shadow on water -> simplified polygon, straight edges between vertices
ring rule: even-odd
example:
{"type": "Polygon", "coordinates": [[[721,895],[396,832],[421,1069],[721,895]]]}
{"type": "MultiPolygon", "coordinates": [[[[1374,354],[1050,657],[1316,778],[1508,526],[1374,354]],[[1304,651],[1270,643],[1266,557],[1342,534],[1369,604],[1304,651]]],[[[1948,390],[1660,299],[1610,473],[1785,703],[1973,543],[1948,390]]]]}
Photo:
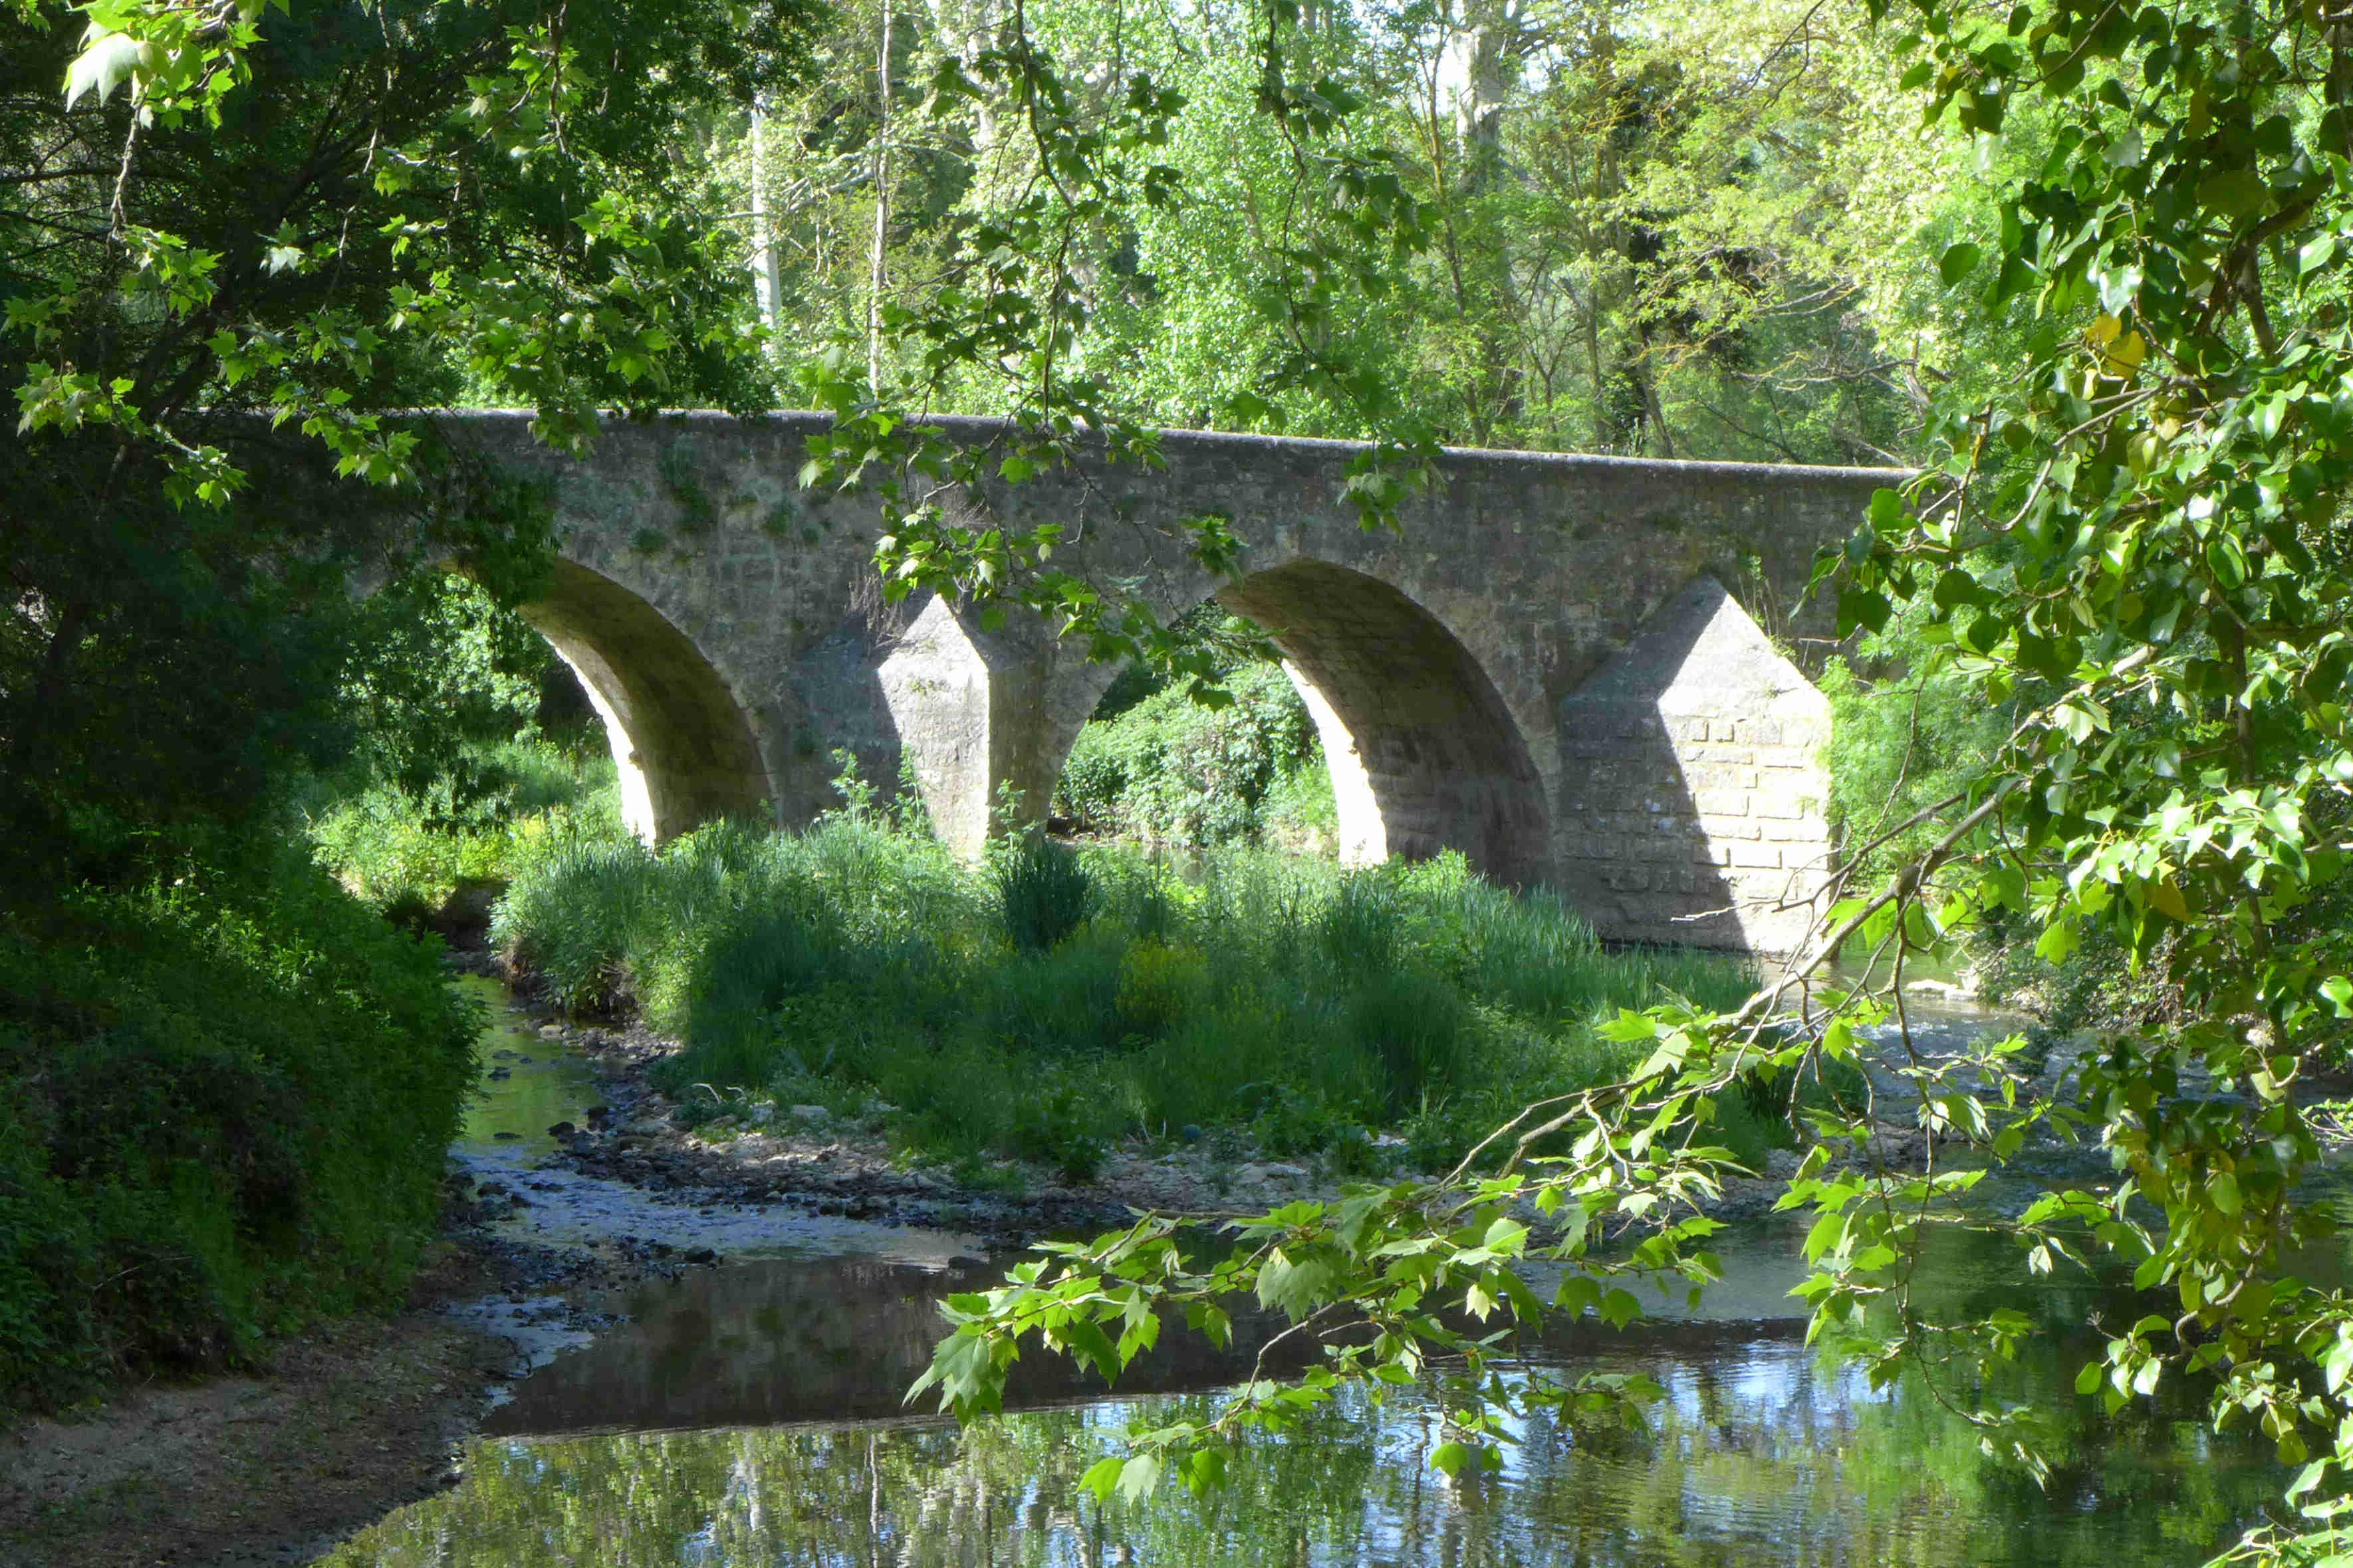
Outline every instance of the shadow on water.
{"type": "MultiPolygon", "coordinates": [[[[1007,1260],[940,1269],[868,1259],[761,1260],[645,1287],[613,1303],[629,1321],[518,1383],[510,1400],[491,1415],[486,1431],[506,1436],[899,1419],[912,1414],[902,1396],[926,1365],[943,1327],[935,1303],[951,1292],[981,1290],[999,1282],[1007,1260]]],[[[1743,1226],[1721,1238],[1729,1279],[1691,1307],[1681,1293],[1641,1292],[1648,1321],[1632,1331],[1633,1340],[1702,1363],[1752,1342],[1801,1339],[1804,1311],[1788,1292],[1806,1273],[1797,1259],[1800,1226],[1777,1222],[1743,1226]]],[[[1923,1300],[1958,1311],[2028,1304],[2054,1331],[2080,1332],[2107,1295],[2092,1283],[2006,1279],[1989,1237],[1957,1232],[1931,1258],[1922,1275],[1923,1300]]],[[[1119,1382],[1120,1394],[1206,1390],[1241,1380],[1282,1320],[1238,1309],[1233,1348],[1222,1351],[1176,1326],[1119,1382]]],[[[1006,1393],[1008,1410],[1097,1399],[1113,1391],[1061,1359],[1032,1352],[1015,1367],[1006,1393]]],[[[1561,1326],[1531,1349],[1550,1359],[1576,1361],[1610,1352],[1630,1339],[1592,1321],[1561,1326]]],[[[1281,1369],[1302,1364],[1296,1354],[1269,1362],[1281,1369]]]]}

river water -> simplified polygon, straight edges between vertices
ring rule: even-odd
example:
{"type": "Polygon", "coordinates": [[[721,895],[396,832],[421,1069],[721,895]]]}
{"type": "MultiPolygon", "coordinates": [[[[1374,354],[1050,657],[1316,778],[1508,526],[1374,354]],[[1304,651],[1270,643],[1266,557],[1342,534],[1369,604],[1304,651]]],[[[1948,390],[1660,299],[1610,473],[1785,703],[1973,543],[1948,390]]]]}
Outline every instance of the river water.
{"type": "MultiPolygon", "coordinates": [[[[1916,1373],[1875,1394],[1852,1368],[1807,1345],[1787,1289],[1798,1277],[1795,1233],[1781,1224],[1747,1225],[1724,1237],[1729,1279],[1696,1313],[1668,1310],[1624,1333],[1577,1324],[1551,1338],[1536,1359],[1571,1369],[1646,1373],[1669,1391],[1644,1433],[1581,1429],[1543,1417],[1520,1429],[1501,1473],[1458,1489],[1427,1468],[1434,1413],[1409,1390],[1377,1405],[1350,1396],[1236,1463],[1230,1489],[1200,1500],[1170,1485],[1138,1505],[1098,1506],[1076,1480],[1135,1420],[1164,1421],[1198,1407],[1233,1363],[1172,1338],[1147,1375],[1113,1394],[1055,1365],[1023,1363],[1008,1403],[1028,1407],[971,1430],[905,1412],[900,1395],[928,1358],[939,1294],[985,1284],[996,1271],[958,1256],[964,1238],[836,1222],[839,1228],[779,1237],[752,1258],[609,1302],[628,1321],[524,1376],[468,1447],[459,1486],[390,1516],[325,1559],[340,1567],[522,1568],[526,1565],[1231,1564],[1761,1568],[1766,1564],[2084,1565],[2198,1564],[2274,1506],[2286,1473],[2243,1438],[2215,1436],[2192,1390],[2107,1421],[2071,1390],[2075,1370],[2098,1349],[2088,1318],[2129,1308],[2090,1282],[2023,1284],[2011,1253],[1985,1234],[1957,1229],[1936,1250],[1922,1300],[1954,1310],[2014,1305],[2041,1327],[1997,1393],[2048,1410],[2053,1469],[2046,1487],[1990,1458],[1916,1373]]],[[[486,1090],[459,1157],[525,1184],[555,1178],[533,1167],[550,1121],[578,1119],[593,1086],[578,1062],[508,1021],[485,1038],[486,1090]]],[[[629,1212],[649,1237],[672,1222],[730,1223],[651,1206],[629,1212]]],[[[565,1228],[563,1191],[508,1223],[565,1228]]]]}

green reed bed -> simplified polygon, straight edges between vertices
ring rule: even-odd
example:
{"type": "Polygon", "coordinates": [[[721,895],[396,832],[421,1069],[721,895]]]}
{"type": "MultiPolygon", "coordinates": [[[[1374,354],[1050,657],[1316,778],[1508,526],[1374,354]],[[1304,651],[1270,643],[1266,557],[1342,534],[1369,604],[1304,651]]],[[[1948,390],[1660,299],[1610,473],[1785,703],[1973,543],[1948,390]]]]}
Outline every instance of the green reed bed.
{"type": "MultiPolygon", "coordinates": [[[[1279,1154],[1325,1152],[1345,1169],[1369,1171],[1398,1157],[1371,1139],[1396,1130],[1417,1164],[1450,1158],[1526,1100],[1604,1080],[1630,1066],[1627,1051],[1599,1036],[1599,1019],[1673,993],[1711,1006],[1737,1004],[1756,979],[1746,962],[1717,955],[1604,951],[1584,921],[1552,894],[1516,895],[1476,878],[1458,857],[1360,871],[1247,850],[1212,850],[1187,882],[1136,851],[1018,840],[968,868],[921,834],[856,811],[788,835],[714,825],[653,853],[629,842],[576,841],[553,847],[522,870],[498,913],[493,936],[557,1002],[580,1013],[637,1009],[687,1047],[659,1070],[666,1088],[712,1102],[735,1091],[856,1115],[882,1101],[898,1137],[927,1155],[1024,1157],[1084,1176],[1113,1141],[1227,1140],[1279,1154]]],[[[1727,1097],[1728,1140],[1757,1160],[1778,1138],[1743,1097],[1727,1097]]]]}

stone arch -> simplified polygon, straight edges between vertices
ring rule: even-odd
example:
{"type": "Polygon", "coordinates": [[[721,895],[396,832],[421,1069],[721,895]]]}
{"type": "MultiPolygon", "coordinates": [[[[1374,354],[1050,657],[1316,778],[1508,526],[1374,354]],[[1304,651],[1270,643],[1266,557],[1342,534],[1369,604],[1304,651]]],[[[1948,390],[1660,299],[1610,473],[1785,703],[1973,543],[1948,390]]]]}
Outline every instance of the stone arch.
{"type": "Polygon", "coordinates": [[[1221,603],[1268,628],[1319,729],[1335,788],[1342,858],[1359,864],[1392,857],[1424,858],[1454,847],[1483,874],[1514,885],[1540,880],[1549,867],[1549,818],[1544,782],[1504,698],[1476,658],[1434,615],[1394,586],[1367,574],[1314,560],[1299,560],[1251,574],[1217,591],[1221,603]]]}
{"type": "Polygon", "coordinates": [[[727,684],[690,638],[640,595],[568,559],[559,562],[549,594],[521,611],[575,672],[603,721],[619,774],[624,816],[630,828],[649,843],[659,844],[714,817],[733,815],[773,816],[772,788],[750,721],[727,684]]]}

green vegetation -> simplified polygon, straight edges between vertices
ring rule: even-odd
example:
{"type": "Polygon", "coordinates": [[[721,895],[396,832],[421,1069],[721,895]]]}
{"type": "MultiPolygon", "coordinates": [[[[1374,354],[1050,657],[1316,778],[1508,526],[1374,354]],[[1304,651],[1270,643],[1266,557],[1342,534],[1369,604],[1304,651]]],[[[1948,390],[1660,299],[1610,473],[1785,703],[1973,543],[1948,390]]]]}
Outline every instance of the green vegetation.
{"type": "MultiPolygon", "coordinates": [[[[1508,894],[1471,875],[1458,857],[1360,872],[1244,850],[1209,851],[1191,885],[1136,852],[1014,841],[976,871],[933,843],[861,814],[843,813],[799,835],[714,825],[651,853],[632,841],[570,843],[528,866],[500,907],[494,933],[523,972],[567,1008],[593,1013],[635,1007],[688,1047],[659,1070],[674,1093],[702,1083],[860,1115],[881,1101],[900,1139],[931,1155],[1018,1155],[1082,1177],[1112,1142],[1238,1128],[1271,1154],[1330,1152],[1348,1169],[1371,1170],[1370,1134],[1399,1128],[1422,1164],[1449,1159],[1527,1098],[1607,1081],[1630,1066],[1629,1051],[1596,1032],[1598,1019],[1673,993],[1706,1005],[1730,1005],[1755,980],[1746,963],[1703,954],[1602,952],[1583,921],[1553,898],[1508,894]]],[[[1754,1161],[1777,1139],[1772,1121],[1735,1095],[1725,1112],[1754,1161]]]]}
{"type": "MultiPolygon", "coordinates": [[[[1515,416],[1528,363],[1494,302],[1546,301],[1553,322],[1619,326],[1651,353],[1627,366],[1625,420],[1656,453],[1677,428],[1664,368],[1738,385],[1713,412],[1799,457],[1778,400],[1797,401],[1810,441],[1827,434],[1913,455],[1919,478],[1875,495],[1853,538],[1818,565],[1842,637],[1899,628],[1899,658],[1847,692],[1842,825],[1902,830],[1833,878],[1816,942],[1788,986],[1725,1013],[1656,1006],[1609,1029],[1646,1054],[1626,1079],[1524,1113],[1522,1148],[1581,1127],[1565,1162],[1243,1225],[1214,1269],[1152,1220],[954,1308],[930,1380],[958,1410],[985,1411],[1024,1339],[1115,1367],[1144,1314],[1194,1313],[1242,1281],[1300,1321],[1369,1320],[1371,1348],[1341,1347],[1301,1385],[1250,1388],[1206,1420],[1170,1420],[1088,1474],[1098,1497],[1175,1476],[1210,1488],[1236,1433],[1284,1426],[1339,1382],[1409,1377],[1440,1352],[1462,1358],[1440,1468],[1493,1471],[1525,1407],[1611,1394],[1590,1384],[1519,1388],[1432,1307],[1442,1300],[1482,1322],[1590,1309],[1622,1322],[1636,1298],[1579,1276],[1541,1302],[1518,1275],[1523,1256],[1701,1286],[1716,1277],[1710,1221],[1676,1213],[1712,1180],[1711,1121],[1725,1089],[1757,1068],[1852,1060],[1886,997],[1817,988],[1848,947],[1933,954],[1961,936],[2031,952],[2107,1031],[2073,1078],[2042,1093],[2024,1039],[1895,1063],[1941,1152],[1930,1170],[1891,1160],[1862,1117],[1826,1115],[1783,1206],[1810,1213],[1802,1289],[1818,1331],[1860,1329],[1875,1385],[1906,1364],[1926,1368],[1991,1452],[2048,1475],[2047,1418],[1991,1392],[2031,1332],[2024,1314],[1992,1303],[1960,1317],[1910,1310],[1923,1239],[1954,1220],[2000,1226],[2037,1271],[2110,1261],[2152,1295],[2153,1310],[2112,1323],[2073,1386],[2116,1413],[2186,1382],[2221,1428],[2257,1431],[2297,1473],[2283,1509],[2217,1562],[2337,1562],[2353,1547],[2353,1302],[2294,1267],[2335,1224],[2306,1194],[2328,1151],[2311,1082],[2345,1070],[2352,1016],[2353,710],[2348,708],[2353,358],[2353,16],[2302,0],[2189,0],[2171,5],[1863,0],[1859,5],[1573,6],[1560,28],[1516,53],[1503,6],[1398,16],[1431,32],[1419,146],[1390,138],[1391,166],[1431,201],[1338,213],[1353,239],[1388,241],[1409,282],[1457,289],[1446,388],[1515,416]],[[2097,1138],[2115,1175],[1988,1220],[1956,1161],[2004,1164],[2036,1141],[2097,1138]],[[1540,216],[1546,170],[1574,170],[1574,224],[1509,226],[1510,203],[1540,216]],[[1524,121],[1522,157],[1480,162],[1543,95],[1600,112],[1524,121]],[[1607,1224],[1646,1231],[1641,1252],[1594,1263],[1588,1247],[1607,1224]],[[2077,959],[2133,979],[2132,994],[2068,984],[2077,959]],[[1841,325],[1795,356],[1782,335],[1817,310],[1841,325]],[[1561,262],[1566,300],[1522,272],[1536,257],[1561,262]],[[1802,984],[1810,1028],[1789,1032],[1773,1012],[1802,984]],[[1831,408],[1800,384],[1890,392],[1831,408]],[[1556,1232],[1523,1225],[1523,1204],[1567,1221],[1556,1232]],[[1602,304],[1629,278],[1640,294],[1621,316],[1602,304]]],[[[1296,50],[1270,26],[1260,100],[1299,149],[1311,99],[1347,132],[1361,72],[1304,82],[1360,37],[1303,23],[1296,50]]],[[[1001,540],[956,554],[942,532],[905,528],[890,567],[925,585],[1007,574],[1001,540]]],[[[1378,320],[1394,279],[1325,271],[1318,347],[1378,320]]],[[[1402,395],[1372,426],[1398,445],[1367,457],[1366,487],[1421,434],[1402,395]]],[[[1031,600],[1076,596],[1044,574],[1031,600]]]]}
{"type": "MultiPolygon", "coordinates": [[[[1911,1368],[1869,1402],[1844,1394],[1836,1358],[1804,1346],[1667,1340],[1636,1346],[1587,1342],[1574,1358],[1672,1383],[1681,1395],[1635,1433],[1555,1411],[1534,1415],[1509,1480],[1465,1497],[1429,1483],[1435,1413],[1417,1388],[1394,1389],[1379,1403],[1357,1390],[1305,1415],[1289,1442],[1264,1445],[1232,1465],[1228,1490],[1199,1499],[1176,1487],[1097,1501],[1081,1483],[1092,1466],[1118,1453],[1129,1420],[1167,1425],[1214,1418],[1215,1398],[1198,1394],[1024,1411],[961,1430],[918,1423],[599,1435],[551,1440],[476,1439],[465,1459],[470,1482],[396,1514],[323,1559],[329,1568],[438,1568],[459,1542],[490,1563],[550,1558],[585,1568],[627,1568],[709,1552],[737,1562],[1099,1563],[1294,1568],[1305,1562],[1435,1568],[1461,1563],[1640,1563],[1645,1568],[1786,1568],[1793,1563],[1848,1562],[1914,1568],[2118,1568],[2185,1563],[2276,1494],[2277,1471],[2247,1444],[2200,1434],[2189,1400],[2168,1397],[2153,1418],[2112,1423],[2060,1397],[2051,1437],[2063,1458],[2047,1491],[1979,1450],[1972,1428],[1911,1368]]],[[[813,1344],[892,1375],[869,1326],[881,1315],[921,1331],[908,1284],[896,1279],[842,1300],[767,1280],[790,1330],[703,1346],[705,1375],[756,1399],[807,1375],[788,1353],[813,1344]]],[[[2063,1396],[2072,1363],[2089,1349],[2077,1299],[2072,1320],[2043,1300],[2029,1300],[2040,1331],[2002,1386],[2014,1398],[2063,1396]]],[[[2007,1263],[1989,1244],[1958,1261],[1985,1280],[2007,1263]]]]}
{"type": "Polygon", "coordinates": [[[1262,844],[1302,850],[1331,849],[1335,818],[1328,770],[1306,707],[1277,664],[1257,660],[1234,668],[1222,680],[1231,704],[1206,707],[1182,687],[1164,686],[1122,708],[1117,687],[1074,745],[1055,794],[1054,808],[1085,832],[1108,834],[1154,844],[1189,846],[1262,844]]]}
{"type": "MultiPolygon", "coordinates": [[[[1378,8],[1233,0],[1146,16],[1116,0],[930,11],[705,0],[200,7],[160,0],[0,6],[0,368],[18,416],[0,425],[0,850],[14,1072],[0,1203],[70,1259],[153,1241],[154,1258],[89,1277],[94,1305],[13,1283],[11,1342],[35,1393],[187,1342],[238,1344],[296,1259],[335,1292],[396,1272],[445,1081],[438,1022],[402,998],[425,961],[290,870],[295,911],[271,917],[243,870],[322,776],[344,795],[395,788],[448,844],[399,850],[401,808],[380,802],[324,830],[360,880],[418,900],[530,793],[441,675],[449,563],[508,605],[535,592],[551,552],[544,495],[434,441],[409,413],[459,402],[528,404],[545,439],[577,447],[608,409],[775,406],[781,361],[835,424],[803,478],[872,488],[885,601],[927,591],[1043,610],[1063,633],[1209,695],[1255,678],[1120,583],[1067,571],[1066,527],[971,528],[941,500],[957,483],[1019,483],[1093,442],[1149,464],[1158,422],[1368,437],[1348,489],[1368,525],[1400,524],[1440,439],[1684,456],[1913,459],[1824,574],[1845,633],[1898,631],[1843,691],[1841,824],[1919,816],[1842,882],[1822,942],[1936,950],[1958,932],[2136,977],[2149,999],[2076,991],[2139,1033],[2109,1041],[2067,1105],[2013,1097],[2002,1050],[1907,1066],[1932,1131],[1997,1164],[2047,1130],[2095,1131],[2127,1181],[2040,1201],[2015,1226],[2038,1264],[2112,1252],[2168,1304],[2116,1328],[2077,1386],[2120,1406],[2189,1373],[2217,1378],[2216,1421],[2254,1423],[2292,1462],[2313,1539],[2251,1538],[2242,1561],[2339,1557],[2353,1536],[2353,1303],[2285,1272],[2321,1219],[2297,1194],[2324,1150],[2296,1085],[2341,1068],[2353,1002],[2353,714],[2347,706],[2353,479],[2353,18],[2309,1],[1733,1],[1378,8]],[[343,1226],[337,1130],[292,1156],[217,1117],[220,1170],[276,1172],[248,1196],[163,1139],[100,1151],[51,1061],[149,1049],[157,1103],[204,1105],[236,1051],[265,1079],[310,1043],[383,1098],[385,1226],[343,1226]],[[334,1008],[246,1036],[241,973],[334,1008]],[[1003,440],[953,449],[913,413],[1006,414],[1003,440]],[[119,1310],[102,1292],[204,1279],[119,1310]],[[2238,1098],[2185,1102],[2208,1076],[2238,1098]]],[[[1567,1162],[1242,1230],[1233,1269],[1204,1281],[1151,1230],[974,1306],[941,1362],[945,1393],[977,1410],[1023,1334],[1101,1355],[1096,1314],[1183,1310],[1240,1283],[1295,1313],[1371,1311],[1388,1331],[1332,1364],[1373,1378],[1459,1355],[1441,1468],[1495,1463],[1483,1353],[1433,1308],[1539,1312],[1513,1264],[1532,1247],[1574,1261],[1604,1228],[1651,1227],[1626,1267],[1707,1281],[1706,1224],[1683,1218],[1755,1073],[1834,1073],[1875,1003],[1834,997],[1815,1030],[1655,991],[1655,962],[1596,955],[1566,918],[1431,869],[1345,877],[1218,856],[1198,895],[1130,862],[1023,847],[979,879],[861,820],[788,841],[717,831],[657,858],[599,839],[532,837],[510,931],[569,996],[674,1018],[717,1079],[867,1081],[943,1147],[1036,1147],[1074,1164],[1115,1125],[1435,1117],[1582,1082],[1522,1126],[1567,1162]],[[916,1060],[953,1081],[1029,1073],[1041,1097],[920,1100],[916,1060]],[[1541,1237],[1512,1216],[1523,1197],[1576,1222],[1541,1237]],[[1595,1028],[1588,1010],[1620,991],[1649,1010],[1595,1028]]],[[[1963,1204],[1968,1176],[1889,1169],[1864,1122],[1826,1115],[1789,1204],[1810,1209],[1809,1299],[1826,1325],[1907,1296],[1918,1236],[1963,1204]]],[[[1192,743],[1090,754],[1089,806],[1164,837],[1262,839],[1282,813],[1282,738],[1247,719],[1192,743]]],[[[1993,1387],[2025,1330],[2001,1309],[1883,1337],[1873,1370],[1925,1364],[1957,1403],[1993,1387]]],[[[1178,1422],[1088,1485],[1215,1480],[1226,1437],[1320,1396],[1262,1385],[1206,1423],[1178,1422]]],[[[1994,1402],[1970,1413],[1990,1451],[2045,1463],[2033,1414],[1994,1402]]],[[[1227,519],[1180,525],[1174,552],[1215,579],[1241,565],[1227,519]]],[[[1556,1308],[1627,1310],[1572,1268],[1556,1308]]],[[[679,478],[691,536],[714,514],[679,478]]]]}
{"type": "Polygon", "coordinates": [[[621,834],[617,777],[600,724],[572,678],[536,633],[477,584],[462,577],[429,574],[375,596],[364,608],[365,640],[344,668],[337,700],[358,742],[338,764],[291,784],[306,838],[345,887],[372,906],[415,926],[438,911],[460,880],[502,882],[521,858],[552,837],[621,834]]]}
{"type": "Polygon", "coordinates": [[[438,1214],[442,1156],[471,1077],[475,1013],[446,990],[432,952],[361,910],[296,854],[266,852],[235,874],[208,869],[164,886],[68,893],[34,924],[16,915],[0,921],[0,1407],[68,1404],[123,1373],[241,1363],[264,1341],[326,1313],[395,1301],[438,1214]]]}
{"type": "Polygon", "coordinates": [[[577,837],[607,840],[624,835],[613,763],[602,751],[586,758],[548,742],[522,738],[469,747],[462,759],[470,778],[490,784],[493,794],[457,818],[433,818],[396,785],[380,780],[322,806],[305,826],[321,859],[352,892],[372,906],[412,921],[438,910],[460,880],[505,881],[548,841],[577,837]]]}
{"type": "Polygon", "coordinates": [[[231,6],[10,0],[0,26],[0,1408],[50,1405],[100,1391],[119,1374],[247,1360],[313,1314],[392,1301],[433,1231],[446,1143],[468,1083],[469,1016],[444,993],[432,951],[378,919],[297,852],[305,809],[363,796],[327,829],[367,884],[414,902],[482,848],[406,842],[377,790],[398,790],[434,831],[479,837],[546,792],[505,742],[537,643],[478,612],[535,593],[551,559],[545,496],[420,429],[413,414],[466,397],[536,407],[550,437],[585,437],[601,408],[691,403],[772,405],[765,367],[730,324],[749,319],[735,256],[697,216],[707,183],[678,157],[681,128],[793,73],[804,13],[785,3],[601,5],[552,24],[533,4],[231,6]]]}

